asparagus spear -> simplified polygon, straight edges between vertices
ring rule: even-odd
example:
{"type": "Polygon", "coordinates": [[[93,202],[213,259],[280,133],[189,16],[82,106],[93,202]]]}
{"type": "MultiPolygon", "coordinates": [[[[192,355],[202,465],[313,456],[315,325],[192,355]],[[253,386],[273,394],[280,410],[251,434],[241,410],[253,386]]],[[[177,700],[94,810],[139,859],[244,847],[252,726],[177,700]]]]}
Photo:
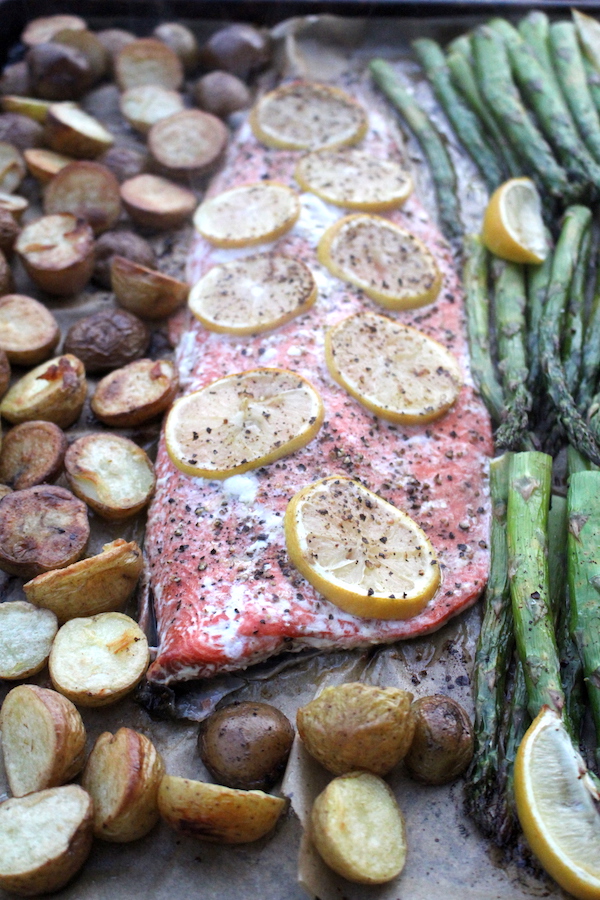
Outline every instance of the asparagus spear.
{"type": "Polygon", "coordinates": [[[572,475],[569,481],[568,498],[569,531],[568,538],[568,573],[571,602],[570,630],[581,656],[587,694],[596,731],[596,760],[600,762],[600,556],[600,471],[580,471],[572,475]]]}
{"type": "Polygon", "coordinates": [[[412,45],[438,100],[461,142],[477,166],[489,188],[493,190],[503,181],[503,173],[494,153],[484,136],[476,117],[464,103],[454,88],[444,54],[439,45],[433,40],[422,38],[414,41],[412,45]]]}
{"type": "Polygon", "coordinates": [[[464,265],[463,274],[472,375],[477,388],[483,399],[493,421],[497,424],[502,420],[504,413],[504,400],[502,390],[494,369],[489,343],[490,325],[488,290],[488,254],[478,235],[467,235],[464,240],[464,265]]]}
{"type": "Polygon", "coordinates": [[[475,30],[472,41],[475,60],[475,69],[484,98],[500,125],[506,132],[514,148],[537,175],[549,193],[560,200],[569,195],[569,189],[566,174],[554,157],[551,149],[527,113],[512,78],[507,52],[502,39],[490,27],[482,26],[475,30]]]}
{"type": "Polygon", "coordinates": [[[570,393],[575,396],[578,391],[583,350],[584,311],[585,307],[587,276],[591,245],[591,233],[588,229],[582,239],[579,255],[573,276],[569,296],[569,300],[564,330],[562,354],[566,382],[570,393]]]}
{"type": "Polygon", "coordinates": [[[370,62],[370,71],[377,85],[405,119],[417,138],[429,163],[435,187],[442,229],[448,238],[459,238],[462,234],[462,226],[458,201],[455,171],[445,146],[440,136],[425,113],[418,105],[412,96],[397,78],[391,65],[383,59],[375,59],[370,62]]]}
{"type": "MultiPolygon", "coordinates": [[[[581,372],[581,376],[577,398],[578,408],[581,414],[585,415],[592,405],[594,394],[600,371],[600,266],[596,273],[596,282],[589,314],[584,333],[581,372]]],[[[598,434],[597,430],[592,427],[593,433],[598,434]]]]}
{"type": "Polygon", "coordinates": [[[578,411],[574,400],[568,389],[560,356],[560,334],[567,296],[583,235],[590,225],[591,213],[587,207],[573,206],[568,209],[565,215],[561,234],[554,253],[551,281],[549,286],[544,313],[540,327],[540,350],[542,367],[548,392],[556,408],[558,417],[568,436],[570,443],[593,462],[600,465],[600,449],[586,423],[578,411]]]}
{"type": "Polygon", "coordinates": [[[507,538],[510,586],[517,648],[524,672],[527,691],[527,709],[533,719],[545,703],[562,714],[565,702],[560,676],[560,668],[552,618],[549,606],[548,539],[547,527],[552,473],[552,459],[548,455],[534,451],[514,454],[510,464],[507,516],[507,538]]]}
{"type": "Polygon", "coordinates": [[[531,48],[544,71],[544,77],[551,85],[555,92],[562,94],[561,88],[555,73],[551,57],[549,43],[549,20],[547,14],[538,10],[533,10],[519,22],[518,30],[522,38],[531,48]]]}
{"type": "Polygon", "coordinates": [[[514,767],[518,748],[531,722],[527,707],[527,689],[522,662],[517,658],[514,669],[513,682],[504,725],[499,766],[499,800],[496,812],[496,843],[503,846],[511,844],[519,827],[514,794],[514,767]]]}
{"type": "Polygon", "coordinates": [[[568,105],[585,143],[596,161],[600,163],[600,118],[590,94],[585,71],[574,25],[569,21],[554,22],[550,27],[550,46],[556,73],[568,105]]]}
{"type": "Polygon", "coordinates": [[[515,450],[520,448],[528,429],[528,416],[531,406],[531,396],[527,388],[528,375],[525,334],[526,330],[525,319],[526,296],[524,270],[521,265],[500,260],[495,261],[495,300],[494,305],[498,346],[499,368],[502,374],[503,391],[505,399],[506,417],[496,433],[496,446],[501,449],[515,450]]]}
{"type": "MultiPolygon", "coordinates": [[[[527,352],[529,368],[528,388],[532,394],[537,394],[540,386],[541,370],[541,365],[539,343],[539,330],[552,270],[553,254],[549,252],[541,266],[527,266],[527,311],[528,319],[527,342],[527,352]]],[[[551,245],[550,235],[547,233],[548,245],[551,245]]]]}
{"type": "Polygon", "coordinates": [[[467,808],[483,832],[490,835],[496,832],[495,808],[497,799],[499,755],[499,730],[503,714],[506,676],[514,645],[512,613],[509,586],[506,529],[506,509],[508,494],[508,478],[510,454],[505,454],[490,462],[490,492],[492,507],[492,518],[490,540],[490,570],[484,601],[483,618],[475,656],[474,673],[474,691],[475,717],[474,721],[475,751],[468,777],[466,790],[467,808]]]}

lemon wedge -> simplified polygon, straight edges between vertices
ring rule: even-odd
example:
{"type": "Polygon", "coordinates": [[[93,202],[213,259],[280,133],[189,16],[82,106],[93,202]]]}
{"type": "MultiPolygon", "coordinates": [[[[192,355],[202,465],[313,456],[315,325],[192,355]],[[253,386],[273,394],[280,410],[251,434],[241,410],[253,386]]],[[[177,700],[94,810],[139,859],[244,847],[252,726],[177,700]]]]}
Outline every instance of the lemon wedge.
{"type": "Polygon", "coordinates": [[[246,335],[267,331],[283,324],[303,313],[313,305],[317,296],[317,287],[310,269],[301,261],[274,254],[258,254],[214,266],[193,286],[188,298],[188,305],[195,317],[209,330],[220,333],[246,335]]]}
{"type": "Polygon", "coordinates": [[[175,465],[187,475],[221,479],[266,465],[303,447],[316,435],[323,421],[324,409],[320,396],[308,381],[291,371],[277,368],[260,368],[224,377],[176,401],[168,415],[165,427],[165,438],[168,454],[175,465]]]}
{"type": "Polygon", "coordinates": [[[568,893],[583,900],[598,900],[600,896],[600,816],[596,804],[600,798],[581,757],[572,744],[559,715],[548,707],[543,707],[523,738],[516,757],[514,786],[518,816],[527,841],[545,869],[568,893]]]}
{"type": "Polygon", "coordinates": [[[491,252],[502,258],[516,263],[541,264],[550,251],[542,217],[541,202],[536,186],[531,179],[523,177],[510,179],[497,188],[490,199],[484,215],[482,230],[482,241],[491,252]]]}
{"type": "Polygon", "coordinates": [[[456,358],[440,344],[416,329],[375,313],[361,312],[346,318],[328,330],[325,339],[325,351],[327,366],[334,380],[370,411],[389,421],[408,424],[428,423],[443,415],[457,399],[462,383],[462,376],[456,358]]]}
{"type": "Polygon", "coordinates": [[[351,145],[361,140],[368,130],[368,119],[365,109],[347,93],[335,87],[306,81],[298,81],[279,87],[263,96],[252,109],[249,116],[250,126],[256,138],[269,147],[280,149],[310,150],[351,145]]]}
{"type": "Polygon", "coordinates": [[[434,551],[423,531],[408,515],[352,479],[332,476],[311,484],[299,491],[288,504],[284,520],[285,539],[289,556],[294,565],[316,590],[341,609],[356,616],[386,619],[406,619],[419,613],[436,591],[440,580],[440,573],[434,551]]]}
{"type": "Polygon", "coordinates": [[[413,190],[413,182],[409,173],[396,161],[377,158],[355,148],[343,148],[335,150],[323,150],[308,154],[301,159],[296,167],[295,178],[302,189],[313,193],[331,204],[346,208],[368,212],[380,212],[401,206],[413,190]]]}
{"type": "Polygon", "coordinates": [[[441,286],[441,274],[431,253],[419,239],[387,219],[370,214],[355,214],[341,218],[325,231],[318,245],[317,254],[319,260],[335,276],[360,288],[370,297],[388,309],[407,309],[419,307],[434,301],[441,286]]]}
{"type": "Polygon", "coordinates": [[[193,218],[194,225],[201,235],[213,245],[224,248],[236,248],[274,241],[293,227],[300,213],[300,202],[297,193],[287,186],[271,181],[263,181],[229,189],[203,202],[196,211],[193,218]]]}
{"type": "Polygon", "coordinates": [[[576,9],[572,9],[571,12],[578,36],[586,57],[591,63],[594,69],[600,72],[600,23],[597,19],[582,12],[576,9]]]}

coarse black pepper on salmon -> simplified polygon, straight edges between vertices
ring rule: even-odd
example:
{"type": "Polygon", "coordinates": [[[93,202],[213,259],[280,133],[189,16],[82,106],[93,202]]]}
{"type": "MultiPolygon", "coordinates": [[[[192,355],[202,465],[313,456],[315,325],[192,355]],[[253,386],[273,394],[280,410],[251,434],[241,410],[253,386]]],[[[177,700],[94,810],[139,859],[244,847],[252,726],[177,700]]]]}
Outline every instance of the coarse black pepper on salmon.
{"type": "MultiPolygon", "coordinates": [[[[431,632],[476,601],[487,581],[489,510],[487,466],[492,447],[490,420],[469,376],[462,291],[449,248],[415,196],[388,217],[418,237],[433,254],[444,278],[437,301],[414,311],[390,312],[332,275],[317,261],[316,246],[325,228],[345,213],[308,193],[301,195],[302,212],[292,231],[269,246],[239,250],[217,250],[198,235],[189,254],[189,278],[193,283],[214,264],[271,249],[307,263],[317,280],[318,298],[313,308],[273,331],[244,337],[209,332],[188,314],[179,319],[177,357],[183,394],[190,393],[223,376],[260,367],[281,367],[301,374],[319,391],[325,406],[325,422],[309,445],[267,466],[217,482],[182,474],[170,460],[162,438],[157,459],[157,489],[149,514],[145,549],[147,564],[146,614],[153,603],[158,635],[157,654],[147,674],[151,682],[170,683],[240,669],[285,650],[347,648],[394,641],[431,632]],[[440,587],[421,612],[411,619],[381,621],[347,615],[317,593],[289,562],[282,521],[288,502],[297,491],[315,480],[335,474],[352,477],[410,515],[423,528],[435,550],[441,571],[440,587]],[[324,358],[324,330],[360,309],[382,312],[435,338],[456,356],[465,377],[458,400],[446,414],[426,426],[397,426],[372,415],[330,378],[324,358]]],[[[211,186],[210,195],[236,185],[272,178],[297,189],[292,175],[300,153],[263,148],[245,124],[229,149],[226,165],[211,186]]],[[[398,155],[381,113],[370,109],[370,130],[365,145],[375,156],[398,155]]]]}

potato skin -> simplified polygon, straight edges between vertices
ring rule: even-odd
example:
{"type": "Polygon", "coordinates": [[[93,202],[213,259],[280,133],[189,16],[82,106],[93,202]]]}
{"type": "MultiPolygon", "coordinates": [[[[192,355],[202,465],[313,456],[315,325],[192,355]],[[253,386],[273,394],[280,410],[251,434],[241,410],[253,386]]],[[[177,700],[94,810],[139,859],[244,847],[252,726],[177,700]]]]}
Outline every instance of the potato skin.
{"type": "Polygon", "coordinates": [[[108,371],[125,365],[143,356],[149,345],[151,336],[148,327],[134,314],[122,309],[100,311],[81,319],[70,328],[65,339],[65,352],[77,356],[84,365],[87,372],[95,373],[108,371]]]}
{"type": "Polygon", "coordinates": [[[327,769],[338,776],[359,768],[381,776],[387,774],[408,752],[414,734],[414,721],[411,709],[412,693],[394,688],[381,688],[355,682],[327,688],[317,697],[297,712],[297,728],[308,752],[327,769]]]}
{"type": "Polygon", "coordinates": [[[113,256],[120,256],[138,263],[148,268],[155,269],[157,264],[156,254],[150,244],[143,238],[131,231],[121,230],[123,231],[108,231],[98,238],[96,245],[96,251],[95,266],[92,278],[107,289],[111,289],[111,279],[110,272],[113,256]]]}
{"type": "Polygon", "coordinates": [[[230,705],[214,713],[203,722],[200,728],[198,743],[201,759],[216,781],[233,788],[268,790],[280,777],[286,764],[294,737],[294,730],[290,722],[281,711],[267,703],[248,701],[230,705]]]}
{"type": "Polygon", "coordinates": [[[432,785],[444,784],[455,779],[465,771],[471,761],[474,750],[474,738],[472,724],[464,708],[451,698],[444,695],[433,695],[420,698],[413,704],[413,713],[415,721],[415,730],[413,740],[404,762],[412,777],[421,782],[432,785]]]}
{"type": "Polygon", "coordinates": [[[63,467],[64,456],[68,445],[66,435],[56,424],[42,420],[31,420],[15,426],[5,435],[0,454],[0,480],[15,490],[22,490],[41,483],[54,482],[59,476],[63,467]]]}
{"type": "Polygon", "coordinates": [[[0,349],[0,399],[5,394],[9,386],[11,371],[10,364],[5,352],[0,349]]]}

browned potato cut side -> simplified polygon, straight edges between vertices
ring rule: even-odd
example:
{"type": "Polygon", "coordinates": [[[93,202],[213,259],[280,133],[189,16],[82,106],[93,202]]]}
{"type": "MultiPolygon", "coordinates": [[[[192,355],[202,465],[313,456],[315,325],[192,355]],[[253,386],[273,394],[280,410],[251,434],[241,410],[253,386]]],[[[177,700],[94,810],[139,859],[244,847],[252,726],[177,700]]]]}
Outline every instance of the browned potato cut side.
{"type": "Polygon", "coordinates": [[[151,245],[143,238],[134,232],[125,230],[107,232],[100,237],[96,244],[95,265],[93,275],[93,279],[106,288],[111,289],[111,280],[110,271],[112,260],[115,256],[120,256],[138,263],[150,269],[155,269],[157,265],[156,255],[151,245]]]}
{"type": "Polygon", "coordinates": [[[142,552],[137,543],[118,539],[105,545],[101,553],[60,569],[45,573],[26,583],[23,588],[26,596],[31,603],[50,610],[55,614],[61,624],[75,617],[90,616],[105,612],[118,611],[133,593],[143,568],[142,552]]]}
{"type": "Polygon", "coordinates": [[[113,260],[111,267],[111,276],[112,288],[119,303],[125,308],[142,318],[159,319],[170,315],[185,303],[190,288],[187,284],[162,273],[151,270],[117,255],[113,260]]]}
{"type": "Polygon", "coordinates": [[[49,661],[50,675],[55,688],[75,703],[87,707],[103,706],[117,701],[135,688],[143,676],[149,663],[149,650],[146,637],[134,620],[120,612],[108,612],[91,617],[71,619],[61,627],[53,643],[49,661]]]}
{"type": "Polygon", "coordinates": [[[158,25],[154,30],[152,35],[164,43],[177,54],[183,65],[184,71],[188,74],[194,71],[198,64],[199,58],[199,45],[193,32],[181,23],[175,22],[165,22],[158,25]]]}
{"type": "Polygon", "coordinates": [[[74,161],[72,157],[41,148],[32,148],[24,151],[24,158],[28,169],[31,175],[37,179],[42,185],[46,184],[63,168],[74,161]]]}
{"type": "Polygon", "coordinates": [[[90,796],[78,785],[69,785],[38,792],[22,798],[13,798],[0,805],[0,888],[25,896],[57,891],[70,881],[83,865],[90,852],[93,836],[93,805],[90,796]],[[58,821],[62,827],[55,827],[58,821]]]}
{"type": "Polygon", "coordinates": [[[132,33],[126,30],[119,28],[107,28],[96,32],[96,36],[107,52],[108,56],[108,68],[111,75],[113,74],[114,64],[114,60],[120,51],[126,46],[136,40],[136,36],[132,33]]]}
{"type": "Polygon", "coordinates": [[[0,568],[9,573],[30,579],[44,572],[72,564],[82,556],[89,538],[89,525],[86,506],[68,490],[62,487],[50,485],[41,485],[8,494],[0,502],[0,568]]]}
{"type": "Polygon", "coordinates": [[[171,827],[185,835],[209,841],[234,844],[251,842],[260,839],[273,829],[286,805],[286,800],[258,791],[242,791],[223,786],[166,775],[160,785],[158,799],[160,814],[171,827]]]}
{"type": "Polygon", "coordinates": [[[63,103],[51,104],[48,111],[46,123],[46,138],[50,147],[57,152],[73,156],[77,158],[95,158],[109,149],[114,142],[114,138],[98,120],[73,104],[63,103]]]}
{"type": "Polygon", "coordinates": [[[142,174],[121,183],[121,197],[124,205],[132,220],[140,226],[161,230],[176,228],[192,215],[197,205],[197,201],[193,192],[161,177],[149,174],[142,174]]]}
{"type": "Polygon", "coordinates": [[[87,391],[87,384],[83,365],[77,357],[67,354],[44,363],[29,372],[13,385],[0,403],[0,412],[6,419],[14,424],[37,419],[53,422],[61,428],[66,428],[76,420],[81,412],[87,391]]]}
{"type": "Polygon", "coordinates": [[[47,187],[44,196],[44,210],[45,214],[70,213],[87,221],[96,235],[112,227],[119,219],[121,207],[119,182],[109,169],[97,162],[83,160],[71,163],[60,170],[47,187]]]}
{"type": "Polygon", "coordinates": [[[7,294],[13,289],[14,283],[11,269],[4,253],[0,250],[0,296],[7,294]]]}
{"type": "Polygon", "coordinates": [[[0,209],[7,211],[12,215],[17,222],[20,221],[22,214],[27,208],[29,204],[26,198],[21,196],[8,194],[4,192],[0,192],[0,209]]]}
{"type": "Polygon", "coordinates": [[[113,172],[119,183],[121,183],[140,174],[146,169],[148,161],[148,154],[132,147],[122,145],[114,146],[97,158],[100,162],[113,172]]]}
{"type": "Polygon", "coordinates": [[[3,96],[0,100],[0,104],[4,112],[12,112],[27,116],[43,125],[45,122],[50,102],[37,98],[11,94],[3,96]]]}
{"type": "Polygon", "coordinates": [[[121,113],[131,126],[145,135],[155,123],[184,109],[183,96],[176,91],[163,88],[159,85],[149,84],[130,88],[122,93],[120,100],[121,113]]]}
{"type": "Polygon", "coordinates": [[[45,421],[29,421],[15,426],[5,435],[0,452],[0,481],[19,491],[43,483],[54,482],[59,476],[63,468],[64,457],[68,444],[66,436],[60,428],[53,423],[45,421]]]}
{"type": "Polygon", "coordinates": [[[85,222],[68,213],[44,216],[32,222],[23,228],[15,244],[15,250],[20,257],[28,274],[39,287],[51,294],[66,295],[76,293],[87,283],[91,276],[94,264],[94,237],[92,228],[85,222]]]}
{"type": "Polygon", "coordinates": [[[9,387],[11,374],[10,364],[5,352],[0,349],[0,399],[3,397],[9,387]]]}
{"type": "Polygon", "coordinates": [[[206,74],[199,79],[194,86],[194,97],[196,102],[201,109],[220,117],[224,118],[237,111],[246,108],[250,105],[251,97],[250,91],[243,81],[232,74],[224,71],[216,70],[206,74]]]}
{"type": "Polygon", "coordinates": [[[94,33],[86,29],[73,29],[69,27],[56,31],[51,42],[69,46],[80,52],[87,60],[90,70],[90,87],[100,80],[106,74],[108,67],[108,54],[106,48],[94,33]]]}
{"type": "Polygon", "coordinates": [[[68,14],[58,14],[49,16],[37,17],[29,22],[21,35],[21,41],[27,46],[33,46],[40,43],[51,41],[56,34],[63,29],[84,30],[87,28],[85,21],[79,16],[68,14]]]}
{"type": "Polygon", "coordinates": [[[26,678],[41,670],[47,661],[54,638],[58,629],[57,617],[49,610],[39,608],[25,601],[17,601],[0,603],[0,678],[9,680],[26,678]]]}
{"type": "Polygon", "coordinates": [[[213,34],[202,48],[201,60],[204,67],[210,69],[222,69],[232,73],[242,78],[246,78],[251,72],[267,64],[271,57],[271,41],[267,31],[260,30],[248,24],[236,23],[220,29],[213,34]]]}
{"type": "Polygon", "coordinates": [[[0,189],[4,192],[11,193],[17,190],[26,174],[27,168],[22,153],[12,144],[4,141],[0,141],[0,189]]]}
{"type": "Polygon", "coordinates": [[[65,339],[65,352],[78,356],[88,372],[102,372],[122,366],[144,355],[150,342],[150,331],[142,321],[131,313],[121,309],[103,310],[79,320],[70,327],[65,339]]]}
{"type": "Polygon", "coordinates": [[[19,294],[8,294],[0,298],[0,348],[4,350],[10,362],[19,365],[36,365],[51,355],[60,338],[60,330],[56,319],[48,309],[33,298],[19,294]]]}
{"type": "Polygon", "coordinates": [[[116,82],[122,91],[144,84],[157,84],[168,89],[178,90],[182,86],[183,80],[183,67],[176,53],[159,40],[155,38],[140,38],[126,45],[118,54],[114,62],[116,82]]]}
{"type": "Polygon", "coordinates": [[[69,448],[65,457],[65,468],[68,481],[74,493],[87,503],[98,514],[110,520],[119,520],[135,514],[147,504],[154,490],[155,478],[152,464],[146,453],[132,441],[117,435],[106,433],[93,433],[77,439],[69,448]]]}
{"type": "Polygon", "coordinates": [[[165,411],[175,399],[178,387],[178,377],[176,368],[171,361],[143,359],[132,362],[124,368],[115,370],[100,381],[91,402],[91,408],[98,419],[109,426],[122,427],[133,427],[165,411]]]}
{"type": "Polygon", "coordinates": [[[331,772],[338,775],[360,768],[382,775],[388,773],[409,751],[415,726],[411,708],[412,693],[394,688],[383,688],[356,682],[326,688],[315,698],[297,712],[298,731],[309,753],[331,772]]]}
{"type": "Polygon", "coordinates": [[[149,832],[159,820],[157,794],[164,772],[164,764],[160,755],[147,737],[129,728],[122,727],[114,735],[106,731],[98,737],[89,757],[83,774],[82,785],[94,799],[94,833],[97,838],[113,842],[126,842],[139,839],[149,832]]]}
{"type": "Polygon", "coordinates": [[[34,685],[21,685],[12,689],[5,698],[0,714],[0,724],[2,732],[2,747],[9,786],[14,796],[21,796],[62,784],[76,776],[82,768],[85,760],[86,732],[79,712],[69,700],[57,692],[34,685]]]}
{"type": "Polygon", "coordinates": [[[173,177],[183,177],[202,174],[209,170],[221,156],[227,144],[228,130],[221,120],[209,113],[198,110],[185,110],[162,119],[152,126],[148,134],[148,145],[153,158],[173,177]]]}
{"type": "Polygon", "coordinates": [[[406,858],[406,840],[404,819],[392,792],[383,779],[369,772],[355,771],[333,779],[315,801],[311,815],[311,837],[320,855],[332,869],[350,881],[367,884],[382,884],[395,878],[403,869],[406,858]]]}
{"type": "Polygon", "coordinates": [[[88,61],[82,53],[73,47],[48,42],[34,45],[28,52],[26,57],[33,94],[42,99],[57,102],[76,100],[81,97],[91,84],[92,74],[88,61]]]}

